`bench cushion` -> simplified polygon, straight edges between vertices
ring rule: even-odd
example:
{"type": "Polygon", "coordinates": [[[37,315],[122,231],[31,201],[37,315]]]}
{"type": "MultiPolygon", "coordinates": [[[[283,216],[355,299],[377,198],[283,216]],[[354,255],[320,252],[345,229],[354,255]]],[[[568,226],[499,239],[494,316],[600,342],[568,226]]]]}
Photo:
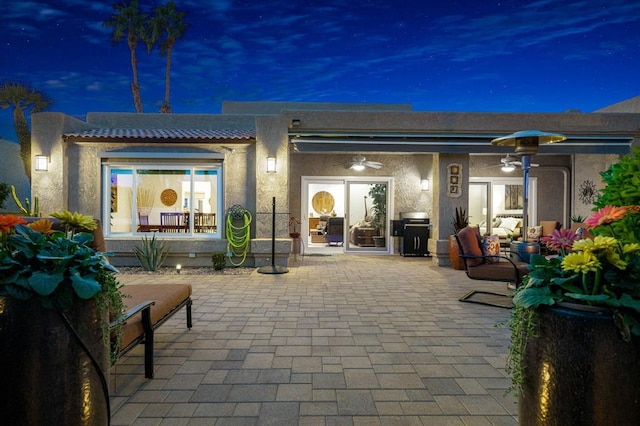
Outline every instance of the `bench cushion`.
{"type": "MultiPolygon", "coordinates": [[[[175,310],[182,303],[192,295],[192,288],[190,284],[140,284],[138,285],[127,285],[122,287],[121,292],[125,295],[130,296],[123,299],[126,309],[128,310],[145,301],[154,301],[155,303],[151,308],[151,320],[154,327],[164,318],[175,310]]],[[[142,321],[142,316],[138,314],[127,320],[126,324],[123,328],[121,347],[126,347],[137,338],[144,333],[142,321]]]]}

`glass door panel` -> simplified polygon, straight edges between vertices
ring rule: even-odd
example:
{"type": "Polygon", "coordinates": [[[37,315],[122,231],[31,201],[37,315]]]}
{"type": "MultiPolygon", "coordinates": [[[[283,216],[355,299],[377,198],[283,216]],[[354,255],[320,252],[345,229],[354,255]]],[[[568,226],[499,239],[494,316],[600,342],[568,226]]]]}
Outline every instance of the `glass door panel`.
{"type": "Polygon", "coordinates": [[[372,251],[389,252],[389,233],[387,222],[389,207],[388,182],[377,182],[347,181],[347,224],[348,234],[345,241],[346,251],[372,251]]]}

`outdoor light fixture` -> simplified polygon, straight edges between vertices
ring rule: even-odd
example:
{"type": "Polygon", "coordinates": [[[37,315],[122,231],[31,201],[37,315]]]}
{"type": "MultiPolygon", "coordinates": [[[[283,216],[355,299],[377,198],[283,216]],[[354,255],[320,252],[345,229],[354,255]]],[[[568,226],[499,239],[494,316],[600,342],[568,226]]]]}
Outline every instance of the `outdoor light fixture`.
{"type": "Polygon", "coordinates": [[[421,182],[421,190],[424,191],[429,191],[429,188],[430,184],[429,179],[422,179],[421,182]]]}
{"type": "Polygon", "coordinates": [[[350,168],[356,171],[361,171],[365,169],[365,166],[362,164],[353,164],[350,168]]]}
{"type": "Polygon", "coordinates": [[[181,264],[177,264],[176,267],[176,273],[179,274],[180,274],[181,270],[181,264]]]}
{"type": "Polygon", "coordinates": [[[49,157],[45,155],[36,155],[35,158],[35,170],[38,171],[48,171],[48,169],[49,157]]]}
{"type": "MultiPolygon", "coordinates": [[[[544,132],[537,130],[526,130],[519,131],[507,136],[496,138],[491,141],[491,145],[504,146],[515,146],[515,153],[523,155],[521,163],[523,171],[523,209],[522,228],[525,232],[524,236],[526,240],[526,231],[528,228],[528,204],[529,190],[528,185],[529,181],[530,157],[538,152],[538,146],[542,144],[548,144],[561,142],[567,139],[565,135],[544,132]]],[[[502,171],[507,171],[503,167],[502,171]]]]}
{"type": "Polygon", "coordinates": [[[292,119],[291,124],[292,127],[296,127],[300,126],[301,122],[301,120],[299,119],[292,119]]]}
{"type": "Polygon", "coordinates": [[[276,171],[276,158],[274,157],[268,157],[267,160],[267,173],[275,173],[276,171]]]}
{"type": "Polygon", "coordinates": [[[509,173],[514,171],[515,170],[515,166],[512,164],[507,164],[509,165],[505,165],[502,167],[501,168],[502,171],[505,172],[509,173]]]}

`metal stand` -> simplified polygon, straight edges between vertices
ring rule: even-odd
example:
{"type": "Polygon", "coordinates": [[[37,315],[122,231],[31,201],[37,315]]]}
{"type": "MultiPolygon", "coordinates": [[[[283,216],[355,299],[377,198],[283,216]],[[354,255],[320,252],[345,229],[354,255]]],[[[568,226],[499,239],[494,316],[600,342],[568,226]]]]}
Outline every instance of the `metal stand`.
{"type": "Polygon", "coordinates": [[[273,197],[272,204],[272,246],[271,257],[272,261],[270,266],[264,266],[257,269],[257,273],[268,274],[282,274],[290,272],[287,267],[275,265],[275,231],[276,199],[277,198],[273,197]]]}

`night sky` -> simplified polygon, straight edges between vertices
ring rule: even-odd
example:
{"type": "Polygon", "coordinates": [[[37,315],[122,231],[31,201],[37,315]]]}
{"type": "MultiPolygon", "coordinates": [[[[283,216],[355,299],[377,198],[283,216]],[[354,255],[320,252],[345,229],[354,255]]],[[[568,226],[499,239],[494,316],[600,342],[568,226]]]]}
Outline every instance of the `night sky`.
{"type": "MultiPolygon", "coordinates": [[[[173,56],[171,104],[174,113],[219,113],[222,100],[250,101],[255,100],[388,103],[409,103],[418,111],[558,112],[573,109],[589,112],[640,94],[640,3],[636,0],[445,1],[341,0],[309,1],[299,0],[175,0],[178,9],[187,12],[186,21],[190,26],[183,39],[177,42],[173,56]]],[[[65,0],[0,0],[2,6],[0,42],[0,79],[25,81],[55,100],[51,109],[82,118],[87,111],[135,111],[129,87],[132,75],[127,44],[112,44],[110,31],[101,24],[113,14],[112,1],[65,0]]],[[[157,112],[164,95],[165,60],[155,51],[149,54],[142,43],[138,48],[141,91],[145,112],[157,112]]],[[[14,139],[10,110],[0,110],[0,137],[14,139]]],[[[158,2],[140,0],[141,9],[148,11],[158,2]]]]}

